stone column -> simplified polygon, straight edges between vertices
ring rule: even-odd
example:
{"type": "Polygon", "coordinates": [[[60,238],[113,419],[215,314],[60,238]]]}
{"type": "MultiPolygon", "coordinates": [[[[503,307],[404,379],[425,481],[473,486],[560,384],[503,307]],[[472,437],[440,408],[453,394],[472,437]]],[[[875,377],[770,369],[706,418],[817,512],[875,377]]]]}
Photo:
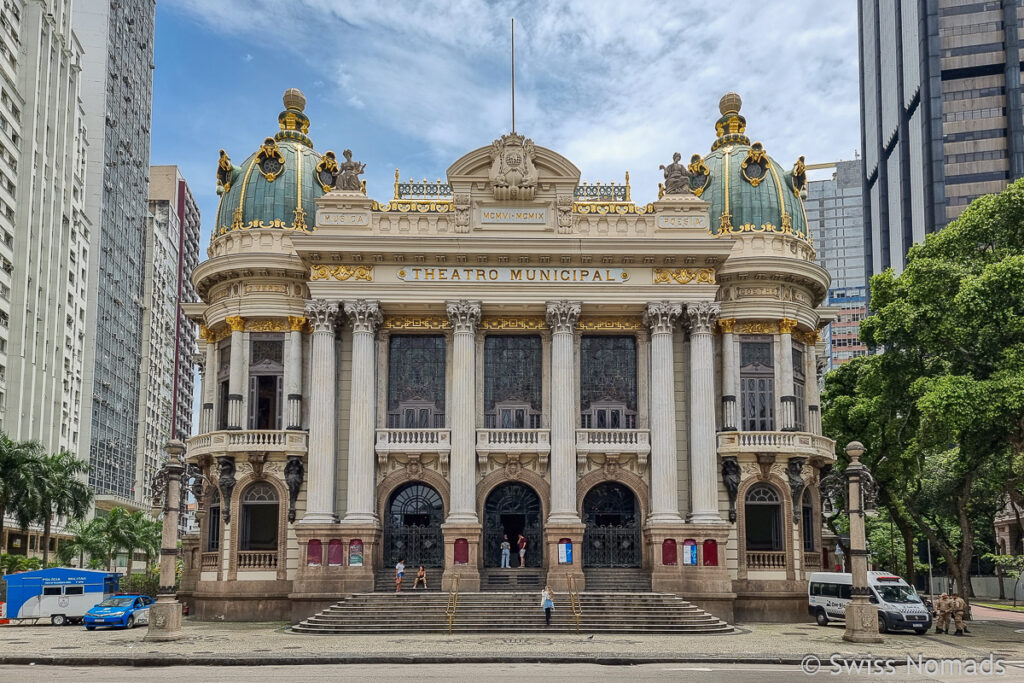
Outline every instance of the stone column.
{"type": "Polygon", "coordinates": [[[731,431],[739,429],[737,409],[739,397],[738,386],[737,350],[735,342],[734,331],[735,319],[719,319],[718,324],[721,333],[722,375],[722,431],[731,431]]]}
{"type": "Polygon", "coordinates": [[[215,344],[207,328],[203,324],[200,328],[201,352],[193,355],[193,359],[200,371],[200,394],[201,404],[199,426],[199,433],[203,434],[213,430],[215,426],[213,413],[214,405],[213,393],[212,389],[216,381],[216,371],[215,344]]]}
{"type": "Polygon", "coordinates": [[[781,385],[778,389],[780,397],[781,412],[779,426],[782,431],[792,431],[796,429],[796,398],[793,392],[794,388],[793,356],[792,347],[792,335],[798,324],[796,320],[783,318],[779,323],[780,339],[779,364],[781,385]]]}
{"type": "Polygon", "coordinates": [[[676,436],[674,371],[673,354],[673,331],[682,313],[682,304],[666,301],[649,303],[644,313],[644,322],[650,329],[650,366],[651,370],[650,381],[651,405],[650,422],[651,442],[650,471],[651,489],[651,509],[648,519],[648,524],[677,523],[683,522],[679,514],[676,436]]]}
{"type": "Polygon", "coordinates": [[[313,327],[311,364],[317,369],[319,380],[313,384],[310,405],[307,465],[307,496],[306,511],[300,523],[305,524],[320,524],[337,522],[334,506],[335,470],[335,351],[335,325],[338,313],[338,304],[322,299],[315,299],[306,303],[306,313],[313,327]]]}
{"type": "Polygon", "coordinates": [[[227,429],[232,430],[238,430],[242,428],[243,376],[243,365],[245,356],[243,336],[244,326],[244,318],[237,316],[226,317],[226,322],[231,329],[230,352],[230,368],[228,398],[228,412],[227,429]]]}
{"type": "Polygon", "coordinates": [[[302,331],[306,323],[306,318],[301,316],[288,316],[289,328],[288,351],[284,371],[284,381],[286,397],[285,428],[297,430],[301,429],[302,382],[302,331]]]}
{"type": "Polygon", "coordinates": [[[180,492],[181,476],[183,472],[182,456],[185,451],[185,444],[174,439],[166,444],[167,460],[159,475],[163,477],[165,482],[160,559],[160,576],[157,601],[150,609],[150,621],[147,634],[144,639],[148,641],[170,641],[182,638],[182,607],[176,598],[175,578],[178,549],[178,527],[181,499],[180,492]]]}
{"type": "Polygon", "coordinates": [[[451,437],[450,471],[451,475],[451,506],[446,522],[477,523],[476,486],[475,412],[476,382],[475,333],[481,317],[481,307],[479,302],[460,300],[446,302],[447,312],[453,331],[452,382],[451,390],[452,412],[450,421],[451,437]]]}
{"type": "Polygon", "coordinates": [[[711,330],[720,309],[718,303],[703,302],[686,305],[690,339],[690,434],[691,510],[688,520],[693,523],[723,523],[718,510],[717,445],[714,402],[714,363],[711,330]]]}
{"type": "Polygon", "coordinates": [[[558,301],[548,303],[546,313],[547,322],[552,332],[551,353],[551,380],[554,391],[560,397],[552,399],[551,414],[551,451],[550,460],[551,482],[551,510],[548,519],[549,523],[579,523],[580,519],[576,507],[575,399],[577,388],[574,379],[574,332],[581,310],[581,302],[558,301]]]}
{"type": "Polygon", "coordinates": [[[805,356],[805,367],[804,371],[805,381],[806,402],[808,407],[808,423],[807,430],[812,433],[821,435],[822,431],[820,407],[820,392],[818,374],[818,362],[816,346],[819,334],[816,330],[807,334],[807,352],[805,356]]]}
{"type": "Polygon", "coordinates": [[[360,299],[345,302],[344,308],[353,329],[351,391],[348,460],[347,511],[343,521],[347,524],[377,524],[378,520],[374,507],[375,493],[375,430],[376,426],[375,345],[375,334],[383,319],[378,302],[360,299]]]}

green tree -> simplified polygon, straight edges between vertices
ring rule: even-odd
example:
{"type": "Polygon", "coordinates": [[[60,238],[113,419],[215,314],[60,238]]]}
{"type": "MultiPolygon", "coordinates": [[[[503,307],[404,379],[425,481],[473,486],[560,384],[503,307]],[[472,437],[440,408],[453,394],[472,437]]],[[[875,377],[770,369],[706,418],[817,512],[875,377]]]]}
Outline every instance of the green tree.
{"type": "Polygon", "coordinates": [[[79,567],[86,568],[85,559],[87,553],[91,558],[104,556],[104,540],[102,528],[102,522],[98,519],[94,519],[87,522],[80,520],[73,520],[66,525],[64,529],[65,533],[71,536],[70,540],[60,544],[58,550],[64,564],[70,564],[70,560],[77,555],[79,559],[79,567]]]}
{"type": "Polygon", "coordinates": [[[127,515],[125,525],[125,538],[128,545],[128,555],[127,575],[132,576],[134,567],[134,550],[142,550],[146,556],[146,568],[148,572],[152,558],[159,550],[161,541],[160,537],[161,527],[159,523],[143,511],[137,511],[127,515]]]}
{"type": "Polygon", "coordinates": [[[34,466],[43,453],[39,443],[34,441],[13,441],[6,433],[0,432],[0,538],[3,538],[5,516],[9,515],[14,518],[22,529],[26,529],[32,520],[33,507],[28,493],[32,488],[34,466]]]}
{"type": "Polygon", "coordinates": [[[89,465],[69,451],[62,451],[41,457],[32,465],[33,480],[29,495],[34,518],[43,524],[43,564],[49,563],[49,545],[52,523],[55,516],[71,519],[81,519],[88,513],[92,498],[92,492],[81,477],[89,471],[89,465]]]}
{"type": "Polygon", "coordinates": [[[102,546],[106,561],[106,566],[109,571],[117,568],[111,566],[112,560],[119,551],[128,549],[131,543],[129,525],[129,516],[125,509],[120,507],[114,507],[106,515],[96,518],[99,522],[98,526],[102,535],[102,546]]]}

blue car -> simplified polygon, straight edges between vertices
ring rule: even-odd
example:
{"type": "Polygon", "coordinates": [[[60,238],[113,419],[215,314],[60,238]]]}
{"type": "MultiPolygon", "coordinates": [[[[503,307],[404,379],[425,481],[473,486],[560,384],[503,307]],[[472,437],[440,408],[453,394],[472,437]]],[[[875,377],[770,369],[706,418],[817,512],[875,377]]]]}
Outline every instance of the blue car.
{"type": "Polygon", "coordinates": [[[87,630],[93,630],[98,626],[112,626],[126,628],[132,628],[136,625],[149,624],[149,609],[154,601],[150,596],[141,595],[114,595],[104,600],[87,611],[83,617],[83,621],[87,630]]]}

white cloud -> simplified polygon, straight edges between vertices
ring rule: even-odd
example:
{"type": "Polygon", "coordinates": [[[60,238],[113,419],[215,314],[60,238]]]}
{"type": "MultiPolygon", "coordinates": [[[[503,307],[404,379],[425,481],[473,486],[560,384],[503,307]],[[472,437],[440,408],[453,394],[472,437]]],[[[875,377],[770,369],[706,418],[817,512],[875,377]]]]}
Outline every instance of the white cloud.
{"type": "Polygon", "coordinates": [[[810,163],[850,157],[859,144],[856,4],[851,2],[824,3],[812,0],[767,3],[750,0],[698,6],[654,0],[529,3],[504,0],[488,3],[459,0],[443,5],[419,2],[355,3],[344,0],[222,0],[181,0],[180,5],[216,30],[230,34],[308,36],[308,41],[286,41],[280,48],[309,63],[337,102],[365,112],[376,124],[419,140],[439,173],[463,153],[487,143],[510,127],[508,52],[509,17],[516,16],[516,128],[539,144],[557,150],[578,165],[587,180],[619,181],[629,168],[636,200],[651,201],[660,177],[657,169],[674,151],[706,153],[713,140],[718,98],[730,89],[741,93],[750,137],[763,141],[769,152],[786,168],[802,153],[810,163]]]}
{"type": "Polygon", "coordinates": [[[255,57],[251,54],[248,53],[244,56],[243,61],[247,63],[251,62],[254,58],[255,57]]]}

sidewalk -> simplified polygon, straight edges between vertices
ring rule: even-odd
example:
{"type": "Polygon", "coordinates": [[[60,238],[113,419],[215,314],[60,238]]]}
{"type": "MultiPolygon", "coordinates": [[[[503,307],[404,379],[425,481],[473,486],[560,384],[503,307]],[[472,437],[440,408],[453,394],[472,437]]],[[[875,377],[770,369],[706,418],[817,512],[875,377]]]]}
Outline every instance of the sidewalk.
{"type": "Polygon", "coordinates": [[[281,623],[208,623],[185,620],[185,639],[170,643],[144,642],[145,628],[86,632],[82,627],[24,626],[0,627],[0,664],[107,665],[130,666],[304,664],[499,662],[593,663],[616,664],[680,662],[797,663],[808,653],[825,659],[833,654],[902,658],[907,655],[940,658],[985,658],[991,654],[1010,660],[1024,660],[1024,629],[1019,622],[993,619],[972,621],[970,636],[887,634],[882,645],[864,646],[842,642],[842,626],[819,627],[812,624],[764,624],[738,625],[734,634],[682,636],[620,634],[543,636],[531,634],[488,635],[318,636],[291,634],[281,623]]]}

